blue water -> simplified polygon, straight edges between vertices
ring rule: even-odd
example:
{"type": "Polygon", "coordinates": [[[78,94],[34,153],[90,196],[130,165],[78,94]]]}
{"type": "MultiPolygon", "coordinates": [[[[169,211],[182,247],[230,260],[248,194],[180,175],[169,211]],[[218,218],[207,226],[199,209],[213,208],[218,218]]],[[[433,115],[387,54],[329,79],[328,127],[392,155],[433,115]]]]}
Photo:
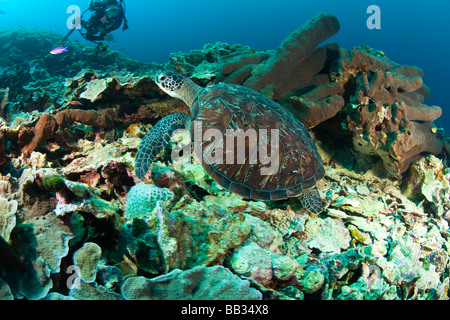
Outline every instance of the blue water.
{"type": "MultiPolygon", "coordinates": [[[[114,31],[115,41],[109,46],[133,58],[148,62],[152,61],[162,63],[167,62],[169,53],[179,51],[187,52],[194,49],[201,49],[205,43],[225,42],[245,44],[257,49],[275,49],[289,33],[320,12],[328,12],[337,16],[342,27],[339,33],[330,39],[339,43],[340,47],[349,48],[362,44],[384,51],[391,60],[399,63],[417,66],[424,70],[424,82],[431,88],[431,97],[424,103],[443,107],[443,116],[435,122],[446,129],[447,135],[450,131],[450,113],[447,96],[450,91],[449,77],[450,69],[450,18],[450,1],[446,0],[411,1],[393,0],[340,0],[312,1],[290,0],[197,0],[193,1],[181,0],[126,0],[129,29],[124,32],[120,29],[114,31]],[[369,5],[378,5],[381,10],[381,29],[369,30],[365,24],[369,16],[366,12],[369,5]]],[[[19,27],[49,30],[63,34],[67,33],[66,21],[70,14],[66,13],[67,7],[71,5],[78,5],[83,12],[89,5],[90,0],[0,0],[0,9],[6,13],[0,15],[0,30],[19,27]]],[[[74,33],[70,39],[82,39],[78,34],[74,33]]]]}

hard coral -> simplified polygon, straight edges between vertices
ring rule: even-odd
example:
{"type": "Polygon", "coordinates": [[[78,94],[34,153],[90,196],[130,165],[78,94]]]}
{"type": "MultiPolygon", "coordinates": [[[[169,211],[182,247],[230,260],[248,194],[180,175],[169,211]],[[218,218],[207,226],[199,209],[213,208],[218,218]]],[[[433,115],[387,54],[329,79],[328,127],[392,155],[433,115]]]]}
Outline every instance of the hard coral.
{"type": "Polygon", "coordinates": [[[158,201],[167,201],[173,199],[173,192],[165,188],[160,188],[156,186],[149,184],[145,184],[141,182],[131,188],[127,196],[125,211],[125,217],[130,219],[135,218],[142,218],[148,215],[157,205],[158,201]]]}
{"type": "Polygon", "coordinates": [[[4,132],[3,134],[3,130],[0,130],[0,166],[4,165],[5,164],[7,160],[6,151],[6,138],[4,132]]]}
{"type": "Polygon", "coordinates": [[[108,188],[115,190],[120,194],[125,195],[129,188],[135,184],[134,178],[134,173],[129,169],[125,163],[120,163],[116,161],[112,160],[102,168],[101,172],[101,176],[106,180],[106,184],[108,188]]]}
{"type": "Polygon", "coordinates": [[[239,275],[252,278],[257,282],[266,287],[274,287],[277,281],[288,281],[292,279],[296,273],[297,269],[301,270],[300,265],[294,260],[286,256],[280,256],[260,247],[256,243],[250,242],[237,249],[236,252],[225,262],[233,271],[239,275]]]}
{"type": "Polygon", "coordinates": [[[0,236],[6,241],[10,241],[10,236],[12,231],[16,225],[16,213],[18,209],[18,204],[16,200],[7,200],[6,198],[0,197],[0,236]]]}
{"type": "Polygon", "coordinates": [[[158,166],[154,165],[152,168],[151,173],[152,179],[158,187],[166,188],[173,192],[177,199],[184,195],[188,195],[190,198],[190,195],[188,191],[180,173],[174,169],[167,167],[158,166]]]}
{"type": "Polygon", "coordinates": [[[143,277],[131,277],[127,279],[123,285],[121,290],[124,297],[129,300],[167,299],[171,300],[184,299],[204,300],[213,299],[230,299],[251,300],[262,299],[261,293],[250,287],[249,281],[241,279],[222,266],[216,266],[210,267],[199,266],[184,271],[176,269],[169,273],[152,279],[148,279],[143,277]],[[156,291],[159,294],[155,295],[156,291]]]}
{"type": "Polygon", "coordinates": [[[90,242],[85,242],[83,247],[78,250],[74,253],[73,260],[75,264],[80,268],[80,273],[79,275],[81,280],[87,283],[91,283],[95,281],[102,252],[100,247],[96,243],[90,242]]]}
{"type": "Polygon", "coordinates": [[[46,296],[54,284],[49,274],[60,273],[61,259],[68,254],[69,249],[68,242],[72,238],[72,234],[67,227],[63,226],[52,212],[42,217],[29,219],[18,224],[14,230],[14,236],[11,242],[16,254],[22,259],[23,265],[18,273],[16,270],[6,273],[4,278],[7,280],[14,295],[18,297],[25,297],[28,299],[40,299],[46,296]]]}

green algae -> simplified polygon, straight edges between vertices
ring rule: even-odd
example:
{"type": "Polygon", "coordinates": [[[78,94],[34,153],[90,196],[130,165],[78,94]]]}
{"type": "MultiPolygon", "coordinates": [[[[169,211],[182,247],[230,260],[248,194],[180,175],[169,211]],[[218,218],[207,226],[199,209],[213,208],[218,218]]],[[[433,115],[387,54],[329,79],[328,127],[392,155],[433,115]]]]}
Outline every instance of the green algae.
{"type": "Polygon", "coordinates": [[[64,187],[65,189],[65,179],[58,175],[51,175],[49,176],[44,176],[42,183],[43,183],[43,187],[48,191],[52,192],[56,192],[61,191],[64,187]]]}

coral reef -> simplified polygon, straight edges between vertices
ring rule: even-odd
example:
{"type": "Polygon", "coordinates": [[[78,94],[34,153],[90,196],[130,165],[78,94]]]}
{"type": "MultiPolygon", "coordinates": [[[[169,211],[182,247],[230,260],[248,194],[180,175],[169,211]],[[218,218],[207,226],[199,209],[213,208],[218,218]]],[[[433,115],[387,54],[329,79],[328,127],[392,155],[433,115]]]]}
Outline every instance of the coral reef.
{"type": "MultiPolygon", "coordinates": [[[[227,82],[244,85],[261,92],[282,105],[302,121],[306,128],[324,132],[328,135],[337,136],[342,140],[344,136],[352,140],[352,144],[347,146],[360,153],[378,157],[382,162],[387,173],[394,176],[402,175],[420,155],[428,153],[438,155],[443,149],[443,134],[433,126],[433,121],[440,117],[442,112],[441,107],[424,105],[423,101],[430,95],[428,87],[422,82],[423,71],[416,67],[401,65],[390,60],[380,51],[374,50],[364,45],[351,49],[340,48],[335,42],[316,47],[339,30],[339,21],[331,14],[319,14],[286,37],[276,51],[246,53],[241,47],[232,51],[221,50],[225,53],[213,66],[208,60],[208,56],[202,56],[196,51],[181,56],[176,65],[169,65],[203,83],[227,82]],[[207,77],[200,77],[206,65],[212,70],[207,77]]],[[[220,50],[225,46],[218,44],[216,49],[220,50]]]]}
{"type": "MultiPolygon", "coordinates": [[[[3,49],[0,54],[0,66],[2,73],[0,87],[10,87],[10,94],[14,96],[19,93],[26,95],[27,88],[21,88],[21,84],[30,88],[48,87],[55,88],[51,84],[56,82],[59,76],[68,77],[79,72],[83,68],[91,68],[117,70],[125,69],[132,72],[150,70],[151,66],[128,58],[118,52],[110,50],[99,55],[96,60],[92,59],[95,47],[75,41],[68,40],[68,51],[72,54],[58,55],[49,55],[48,52],[63,39],[62,35],[46,31],[27,29],[17,29],[13,30],[3,30],[0,34],[0,44],[3,49]],[[9,84],[16,83],[14,87],[9,84]]],[[[53,90],[41,90],[41,94],[51,94],[53,90]]]]}
{"type": "Polygon", "coordinates": [[[45,55],[49,46],[61,37],[50,33],[26,30],[0,32],[0,72],[0,291],[0,299],[92,300],[153,299],[418,299],[448,299],[449,271],[450,173],[441,147],[449,144],[433,123],[443,112],[440,107],[423,104],[430,91],[423,82],[421,69],[392,62],[381,52],[362,46],[351,49],[340,48],[336,43],[320,44],[339,30],[338,20],[330,14],[320,14],[289,35],[276,50],[258,51],[247,46],[216,43],[188,53],[173,53],[166,65],[144,64],[130,60],[115,52],[108,52],[92,65],[88,60],[93,48],[72,41],[69,47],[78,57],[45,55]],[[288,109],[310,129],[324,161],[326,175],[317,185],[324,203],[322,215],[310,215],[296,199],[262,202],[245,199],[218,186],[197,162],[191,163],[189,154],[173,160],[170,154],[176,144],[190,141],[189,132],[178,133],[156,159],[148,176],[139,182],[134,173],[134,159],[141,140],[157,121],[168,114],[189,111],[183,103],[167,97],[153,82],[154,73],[163,68],[176,69],[202,85],[224,81],[248,86],[262,92],[288,109]]]}

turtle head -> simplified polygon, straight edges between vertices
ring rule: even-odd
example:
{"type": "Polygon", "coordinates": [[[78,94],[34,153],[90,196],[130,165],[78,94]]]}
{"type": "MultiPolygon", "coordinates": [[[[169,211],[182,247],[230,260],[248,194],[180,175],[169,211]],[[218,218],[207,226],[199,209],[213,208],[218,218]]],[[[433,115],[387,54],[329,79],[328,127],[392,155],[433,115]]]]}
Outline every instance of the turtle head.
{"type": "Polygon", "coordinates": [[[159,73],[156,77],[155,81],[158,86],[164,91],[172,97],[182,99],[190,108],[199,93],[203,88],[194,83],[191,79],[178,73],[170,70],[166,70],[159,73]]]}
{"type": "Polygon", "coordinates": [[[182,99],[182,96],[181,92],[183,88],[183,85],[187,82],[188,78],[174,71],[166,70],[159,73],[156,77],[155,81],[158,86],[164,91],[171,96],[177,98],[182,99]]]}

